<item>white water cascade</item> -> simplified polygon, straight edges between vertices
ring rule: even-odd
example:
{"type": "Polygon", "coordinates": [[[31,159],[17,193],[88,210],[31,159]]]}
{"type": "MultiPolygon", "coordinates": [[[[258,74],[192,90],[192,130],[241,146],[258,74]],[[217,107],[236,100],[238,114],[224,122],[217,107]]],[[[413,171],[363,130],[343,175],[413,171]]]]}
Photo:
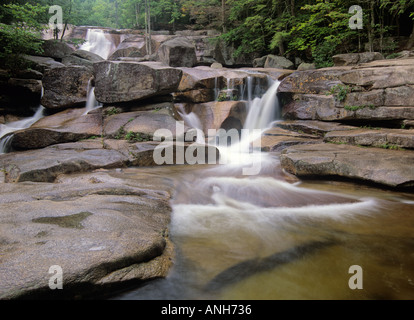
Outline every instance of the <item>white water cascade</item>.
{"type": "Polygon", "coordinates": [[[102,107],[102,104],[97,101],[95,95],[95,88],[92,84],[92,79],[90,79],[88,83],[87,90],[87,100],[85,108],[85,111],[83,115],[86,115],[91,111],[102,107]]]}
{"type": "Polygon", "coordinates": [[[4,124],[0,124],[0,154],[6,153],[10,150],[10,145],[13,134],[13,132],[31,127],[32,125],[43,117],[45,108],[40,104],[34,115],[31,117],[17,121],[4,124]]]}
{"type": "Polygon", "coordinates": [[[96,54],[100,56],[105,59],[107,59],[111,53],[115,50],[115,46],[113,42],[109,40],[103,30],[97,29],[88,29],[86,37],[86,42],[79,48],[82,50],[88,51],[96,54]]]}
{"type": "MultiPolygon", "coordinates": [[[[118,297],[120,299],[205,299],[210,300],[267,299],[349,299],[354,297],[347,286],[349,265],[355,261],[372,270],[379,270],[378,262],[385,256],[389,263],[378,274],[387,274],[391,262],[395,259],[394,242],[381,237],[378,230],[388,229],[389,239],[395,239],[394,224],[387,220],[398,212],[402,212],[401,205],[408,211],[413,204],[403,204],[373,197],[361,189],[332,192],[336,185],[330,185],[319,190],[304,186],[302,182],[287,182],[293,178],[283,172],[278,155],[258,152],[248,152],[236,145],[220,147],[220,156],[229,158],[227,163],[205,167],[188,166],[160,169],[178,182],[172,202],[173,211],[170,229],[170,237],[177,249],[173,267],[167,278],[154,281],[136,290],[118,297]],[[253,163],[259,163],[262,169],[255,175],[244,175],[242,170],[253,163]]],[[[244,135],[239,144],[251,145],[277,118],[280,112],[277,96],[278,82],[274,82],[263,96],[254,93],[253,81],[247,81],[248,113],[244,129],[256,129],[258,133],[244,135]]],[[[403,286],[413,274],[411,267],[402,268],[403,264],[395,263],[398,270],[393,273],[393,281],[403,286]]],[[[201,123],[194,113],[187,115],[181,110],[188,126],[201,128],[201,123]]],[[[360,292],[364,298],[370,298],[387,294],[391,288],[360,292]]],[[[401,245],[407,250],[412,247],[412,240],[402,240],[401,245]]]]}

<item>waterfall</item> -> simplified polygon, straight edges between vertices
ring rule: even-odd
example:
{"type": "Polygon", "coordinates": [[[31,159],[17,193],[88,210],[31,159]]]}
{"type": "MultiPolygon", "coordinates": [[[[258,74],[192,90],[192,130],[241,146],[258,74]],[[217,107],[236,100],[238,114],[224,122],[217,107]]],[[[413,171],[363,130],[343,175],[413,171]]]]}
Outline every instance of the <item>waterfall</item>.
{"type": "Polygon", "coordinates": [[[41,105],[39,105],[38,109],[32,117],[9,123],[0,125],[0,154],[9,152],[13,132],[31,127],[32,125],[43,117],[45,108],[41,105]]]}
{"type": "Polygon", "coordinates": [[[91,111],[102,107],[102,103],[101,105],[96,99],[95,94],[95,88],[92,84],[92,78],[91,78],[88,83],[87,90],[87,99],[84,115],[88,114],[91,111]]]}
{"type": "MultiPolygon", "coordinates": [[[[253,100],[249,100],[248,109],[248,114],[245,122],[244,129],[248,130],[259,129],[266,129],[270,123],[280,117],[279,106],[277,95],[277,90],[279,86],[280,82],[276,80],[270,87],[267,91],[262,98],[254,98],[253,100]]],[[[253,96],[249,92],[249,97],[253,96]]]]}
{"type": "Polygon", "coordinates": [[[105,34],[103,30],[97,29],[88,29],[86,37],[86,41],[80,48],[80,49],[94,53],[100,56],[105,59],[107,59],[111,53],[115,50],[115,46],[111,41],[107,39],[105,34]]]}
{"type": "MultiPolygon", "coordinates": [[[[280,116],[280,109],[277,92],[280,82],[278,81],[274,82],[262,97],[255,97],[257,93],[257,86],[253,86],[253,80],[247,81],[248,86],[247,91],[249,101],[247,101],[248,106],[247,108],[248,112],[238,143],[228,146],[221,141],[216,145],[220,152],[220,163],[255,167],[257,168],[261,167],[266,156],[261,153],[261,137],[264,131],[269,128],[271,124],[276,118],[280,116]]],[[[250,174],[258,174],[255,170],[250,174]]],[[[243,168],[243,174],[247,174],[245,170],[243,168]]]]}
{"type": "Polygon", "coordinates": [[[204,136],[203,127],[200,120],[196,114],[192,112],[191,112],[187,114],[185,111],[183,106],[180,106],[178,111],[177,109],[178,114],[182,117],[182,118],[185,124],[197,130],[197,135],[196,142],[201,144],[205,144],[205,140],[204,136]]]}

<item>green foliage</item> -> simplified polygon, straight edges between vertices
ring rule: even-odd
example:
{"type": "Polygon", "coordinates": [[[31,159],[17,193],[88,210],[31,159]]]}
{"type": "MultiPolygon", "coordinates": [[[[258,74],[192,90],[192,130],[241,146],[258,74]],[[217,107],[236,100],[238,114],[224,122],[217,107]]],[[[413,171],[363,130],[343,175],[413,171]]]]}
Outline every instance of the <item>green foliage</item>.
{"type": "Polygon", "coordinates": [[[151,141],[151,137],[149,135],[137,132],[130,131],[125,135],[125,139],[129,141],[130,142],[140,142],[151,141]]]}
{"type": "Polygon", "coordinates": [[[377,108],[376,106],[371,104],[371,105],[352,106],[347,106],[349,105],[344,106],[344,109],[348,111],[354,111],[361,110],[367,108],[371,109],[372,110],[373,110],[377,108]]]}
{"type": "Polygon", "coordinates": [[[345,101],[347,96],[347,94],[351,92],[349,86],[344,85],[340,84],[336,84],[338,85],[333,86],[329,92],[328,91],[327,95],[334,95],[335,99],[341,102],[345,101]]]}
{"type": "Polygon", "coordinates": [[[400,147],[400,146],[393,144],[389,144],[388,142],[386,143],[378,146],[380,147],[380,148],[392,150],[405,150],[405,149],[400,147]]]}
{"type": "Polygon", "coordinates": [[[23,59],[23,55],[36,53],[39,54],[42,52],[42,42],[40,38],[40,33],[42,30],[42,26],[41,22],[47,9],[46,7],[38,5],[32,5],[27,3],[23,5],[13,4],[3,5],[3,12],[6,12],[11,15],[9,22],[11,24],[0,23],[0,55],[1,67],[9,69],[13,71],[26,68],[30,65],[23,59]]]}
{"type": "Polygon", "coordinates": [[[104,110],[104,115],[106,116],[110,116],[118,114],[122,112],[123,111],[119,108],[115,107],[109,107],[104,110]]]}

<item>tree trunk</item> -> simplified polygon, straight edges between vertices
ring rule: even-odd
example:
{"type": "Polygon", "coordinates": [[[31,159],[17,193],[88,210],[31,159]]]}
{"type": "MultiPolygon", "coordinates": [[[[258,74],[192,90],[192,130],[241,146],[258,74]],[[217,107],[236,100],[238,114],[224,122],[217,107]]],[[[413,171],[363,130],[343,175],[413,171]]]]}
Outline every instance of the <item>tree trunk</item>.
{"type": "Polygon", "coordinates": [[[405,47],[406,50],[411,50],[414,45],[414,24],[413,27],[411,34],[407,43],[405,47]]]}
{"type": "Polygon", "coordinates": [[[135,5],[136,24],[136,27],[139,28],[139,6],[137,2],[135,5]]]}
{"type": "Polygon", "coordinates": [[[225,16],[225,0],[222,0],[222,27],[223,33],[226,33],[225,16]]]}
{"type": "Polygon", "coordinates": [[[72,0],[70,0],[70,6],[66,21],[65,20],[65,25],[62,31],[61,39],[59,40],[63,41],[63,38],[65,34],[67,28],[68,22],[69,19],[71,14],[72,8],[72,0]]]}
{"type": "Polygon", "coordinates": [[[371,0],[370,3],[370,9],[371,21],[368,27],[368,37],[369,51],[372,52],[374,51],[374,43],[375,33],[374,35],[375,23],[374,10],[375,0],[371,0]]]}
{"type": "Polygon", "coordinates": [[[146,53],[149,54],[148,39],[148,21],[147,17],[148,15],[148,0],[145,0],[145,32],[145,37],[146,53]]]}
{"type": "Polygon", "coordinates": [[[151,38],[151,9],[150,0],[148,0],[148,36],[149,34],[148,39],[149,55],[153,54],[152,53],[151,38]]]}

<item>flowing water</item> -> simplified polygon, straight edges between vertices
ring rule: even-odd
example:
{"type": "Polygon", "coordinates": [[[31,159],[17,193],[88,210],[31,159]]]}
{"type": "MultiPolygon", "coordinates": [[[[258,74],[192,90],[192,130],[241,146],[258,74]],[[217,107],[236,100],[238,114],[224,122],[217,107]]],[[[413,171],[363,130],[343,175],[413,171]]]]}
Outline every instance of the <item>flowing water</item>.
{"type": "Polygon", "coordinates": [[[110,40],[108,35],[105,34],[103,30],[97,29],[88,29],[86,37],[86,42],[79,48],[96,54],[100,56],[106,60],[112,52],[116,49],[114,43],[110,40]]]}
{"type": "Polygon", "coordinates": [[[92,86],[92,80],[91,78],[88,82],[87,91],[87,100],[85,108],[85,111],[83,115],[85,115],[89,113],[91,111],[102,107],[103,105],[96,100],[95,93],[95,88],[96,87],[92,86]]]}
{"type": "Polygon", "coordinates": [[[0,124],[0,154],[7,153],[10,149],[10,145],[13,134],[12,133],[16,131],[28,128],[43,117],[45,108],[40,104],[38,108],[35,112],[33,116],[28,118],[17,121],[4,124],[0,124]]]}
{"type": "MultiPolygon", "coordinates": [[[[265,299],[414,299],[414,195],[409,193],[398,193],[350,183],[330,181],[326,182],[299,182],[282,170],[277,154],[237,153],[233,147],[220,147],[220,152],[231,159],[227,164],[208,166],[183,166],[150,170],[175,178],[177,182],[176,192],[171,203],[173,208],[170,235],[175,247],[174,266],[166,278],[150,282],[133,291],[120,295],[115,299],[265,299]],[[255,175],[245,175],[242,170],[260,161],[260,171],[255,175]],[[359,266],[362,273],[355,274],[361,277],[355,281],[352,266],[359,266]],[[355,289],[355,283],[363,287],[355,289]]],[[[245,127],[265,129],[278,113],[276,94],[278,83],[275,83],[261,99],[251,96],[248,115],[245,127]]],[[[252,141],[255,137],[247,136],[241,141],[252,141]]]]}

